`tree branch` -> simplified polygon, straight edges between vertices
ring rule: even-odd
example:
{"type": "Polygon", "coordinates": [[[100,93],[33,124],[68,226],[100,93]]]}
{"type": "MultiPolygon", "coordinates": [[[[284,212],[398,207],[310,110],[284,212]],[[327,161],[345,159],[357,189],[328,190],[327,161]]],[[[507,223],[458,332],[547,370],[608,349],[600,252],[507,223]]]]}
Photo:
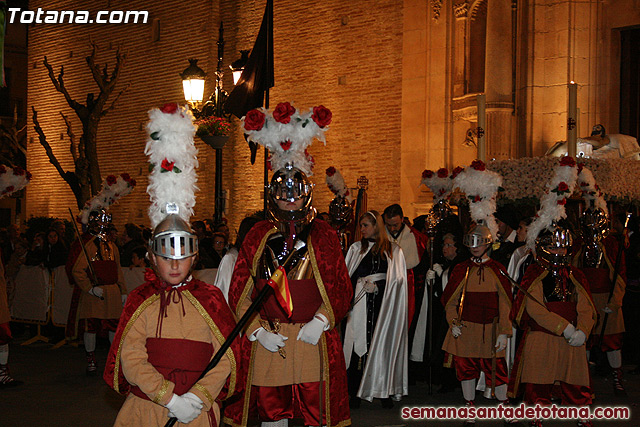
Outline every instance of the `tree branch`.
{"type": "Polygon", "coordinates": [[[122,94],[130,87],[131,83],[128,83],[125,87],[125,88],[120,91],[114,100],[109,107],[102,111],[101,116],[104,117],[109,112],[114,109],[116,103],[122,94]]]}
{"type": "Polygon", "coordinates": [[[40,144],[44,147],[50,162],[56,169],[60,175],[63,179],[66,173],[63,168],[62,168],[46,138],[46,137],[38,121],[37,116],[37,112],[33,106],[32,107],[34,128],[39,137],[40,144]]]}
{"type": "Polygon", "coordinates": [[[67,134],[70,139],[70,151],[74,161],[74,164],[78,161],[78,154],[76,142],[75,137],[70,120],[61,111],[60,114],[65,122],[67,130],[67,134]]]}
{"type": "Polygon", "coordinates": [[[91,71],[94,80],[100,88],[102,92],[106,90],[107,84],[106,79],[103,79],[101,72],[98,65],[96,64],[97,46],[93,41],[91,41],[92,51],[90,55],[86,57],[87,63],[91,71]]]}
{"type": "Polygon", "coordinates": [[[69,106],[73,109],[77,111],[83,106],[73,99],[72,99],[69,93],[64,84],[63,76],[64,74],[64,69],[61,65],[61,70],[56,80],[52,66],[48,62],[46,55],[44,58],[44,65],[48,71],[48,75],[50,79],[54,85],[57,91],[63,94],[69,106]]]}

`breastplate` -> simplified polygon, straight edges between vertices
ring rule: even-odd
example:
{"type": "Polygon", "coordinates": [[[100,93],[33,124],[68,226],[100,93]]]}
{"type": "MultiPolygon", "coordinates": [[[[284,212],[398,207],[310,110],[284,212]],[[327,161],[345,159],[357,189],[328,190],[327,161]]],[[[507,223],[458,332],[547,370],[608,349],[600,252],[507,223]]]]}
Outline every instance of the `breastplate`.
{"type": "MultiPolygon", "coordinates": [[[[285,238],[280,234],[274,234],[269,239],[266,244],[258,266],[257,277],[263,279],[269,279],[275,271],[277,267],[281,265],[287,258],[290,252],[285,246],[285,238]]],[[[313,271],[311,265],[309,251],[305,251],[303,255],[297,254],[287,271],[287,276],[289,280],[301,280],[313,278],[313,271]]]]}
{"type": "Polygon", "coordinates": [[[582,262],[582,268],[599,268],[602,261],[603,252],[599,244],[595,242],[587,244],[583,246],[582,262]]]}

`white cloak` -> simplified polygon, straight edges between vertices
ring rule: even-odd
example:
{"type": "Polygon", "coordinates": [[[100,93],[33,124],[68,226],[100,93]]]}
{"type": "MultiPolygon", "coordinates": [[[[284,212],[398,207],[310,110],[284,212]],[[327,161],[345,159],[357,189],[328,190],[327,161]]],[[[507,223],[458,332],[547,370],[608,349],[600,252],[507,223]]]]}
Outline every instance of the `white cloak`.
{"type": "MultiPolygon", "coordinates": [[[[403,395],[408,395],[408,326],[406,265],[402,250],[398,245],[392,244],[393,260],[387,257],[388,265],[385,288],[376,326],[371,341],[367,359],[357,396],[370,402],[375,398],[385,398],[392,397],[398,400],[403,395]]],[[[372,244],[365,253],[361,254],[361,242],[355,242],[349,249],[345,260],[350,276],[354,273],[364,257],[371,250],[372,244]]],[[[345,336],[343,348],[347,365],[349,364],[354,343],[353,336],[349,339],[345,336]]],[[[351,328],[356,333],[366,334],[366,324],[354,325],[350,311],[347,321],[347,329],[351,328]]]]}

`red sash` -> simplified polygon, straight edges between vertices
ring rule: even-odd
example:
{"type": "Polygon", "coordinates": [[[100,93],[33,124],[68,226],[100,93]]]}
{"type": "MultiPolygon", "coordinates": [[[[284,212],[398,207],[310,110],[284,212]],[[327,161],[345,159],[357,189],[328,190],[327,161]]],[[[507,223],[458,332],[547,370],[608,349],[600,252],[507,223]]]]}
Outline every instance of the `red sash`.
{"type": "MultiPolygon", "coordinates": [[[[575,325],[577,321],[576,303],[568,301],[566,302],[558,301],[556,302],[547,302],[545,305],[549,311],[559,315],[571,323],[575,325]]],[[[553,335],[557,335],[537,324],[531,317],[530,319],[530,329],[533,331],[538,331],[547,333],[553,335]]]]}
{"type": "Polygon", "coordinates": [[[498,304],[498,292],[469,292],[467,291],[465,295],[463,310],[462,315],[462,320],[482,324],[489,324],[493,322],[493,319],[499,315],[498,304]]]}
{"type": "MultiPolygon", "coordinates": [[[[181,339],[147,338],[146,345],[149,363],[168,380],[175,383],[174,394],[181,395],[189,391],[197,381],[213,356],[213,348],[211,343],[181,339]]],[[[150,400],[148,396],[137,387],[132,385],[131,392],[135,395],[146,400],[150,400]]]]}
{"type": "MultiPolygon", "coordinates": [[[[609,278],[609,270],[606,268],[583,268],[582,270],[585,275],[588,279],[589,287],[592,294],[599,293],[609,293],[611,288],[611,281],[609,278]]],[[[604,259],[602,262],[604,263],[604,259]]]]}
{"type": "Polygon", "coordinates": [[[91,263],[96,274],[99,285],[105,285],[116,284],[118,281],[118,267],[116,262],[112,260],[98,260],[91,263]]]}
{"type": "MultiPolygon", "coordinates": [[[[272,320],[277,318],[282,323],[305,323],[311,320],[322,303],[322,298],[314,279],[306,279],[302,280],[290,280],[288,281],[293,303],[293,312],[291,317],[287,319],[287,316],[273,293],[269,293],[265,299],[260,310],[260,314],[262,318],[272,320]]],[[[257,282],[252,298],[255,298],[260,290],[266,285],[267,280],[261,279],[257,282]]]]}

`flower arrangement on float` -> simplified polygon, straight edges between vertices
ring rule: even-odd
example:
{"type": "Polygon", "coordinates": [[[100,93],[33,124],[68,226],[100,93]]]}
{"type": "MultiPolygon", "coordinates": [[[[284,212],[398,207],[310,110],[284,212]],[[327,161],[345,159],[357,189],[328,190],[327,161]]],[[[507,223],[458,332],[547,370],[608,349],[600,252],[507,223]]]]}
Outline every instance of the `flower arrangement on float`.
{"type": "MultiPolygon", "coordinates": [[[[535,158],[523,158],[508,160],[498,160],[487,163],[487,168],[501,175],[503,179],[500,197],[516,201],[530,199],[539,200],[546,191],[545,183],[551,179],[557,161],[557,157],[537,157],[535,158]]],[[[579,162],[583,163],[591,172],[603,195],[605,200],[640,203],[640,188],[637,184],[640,180],[640,162],[632,159],[597,159],[579,158],[579,162]]]]}

